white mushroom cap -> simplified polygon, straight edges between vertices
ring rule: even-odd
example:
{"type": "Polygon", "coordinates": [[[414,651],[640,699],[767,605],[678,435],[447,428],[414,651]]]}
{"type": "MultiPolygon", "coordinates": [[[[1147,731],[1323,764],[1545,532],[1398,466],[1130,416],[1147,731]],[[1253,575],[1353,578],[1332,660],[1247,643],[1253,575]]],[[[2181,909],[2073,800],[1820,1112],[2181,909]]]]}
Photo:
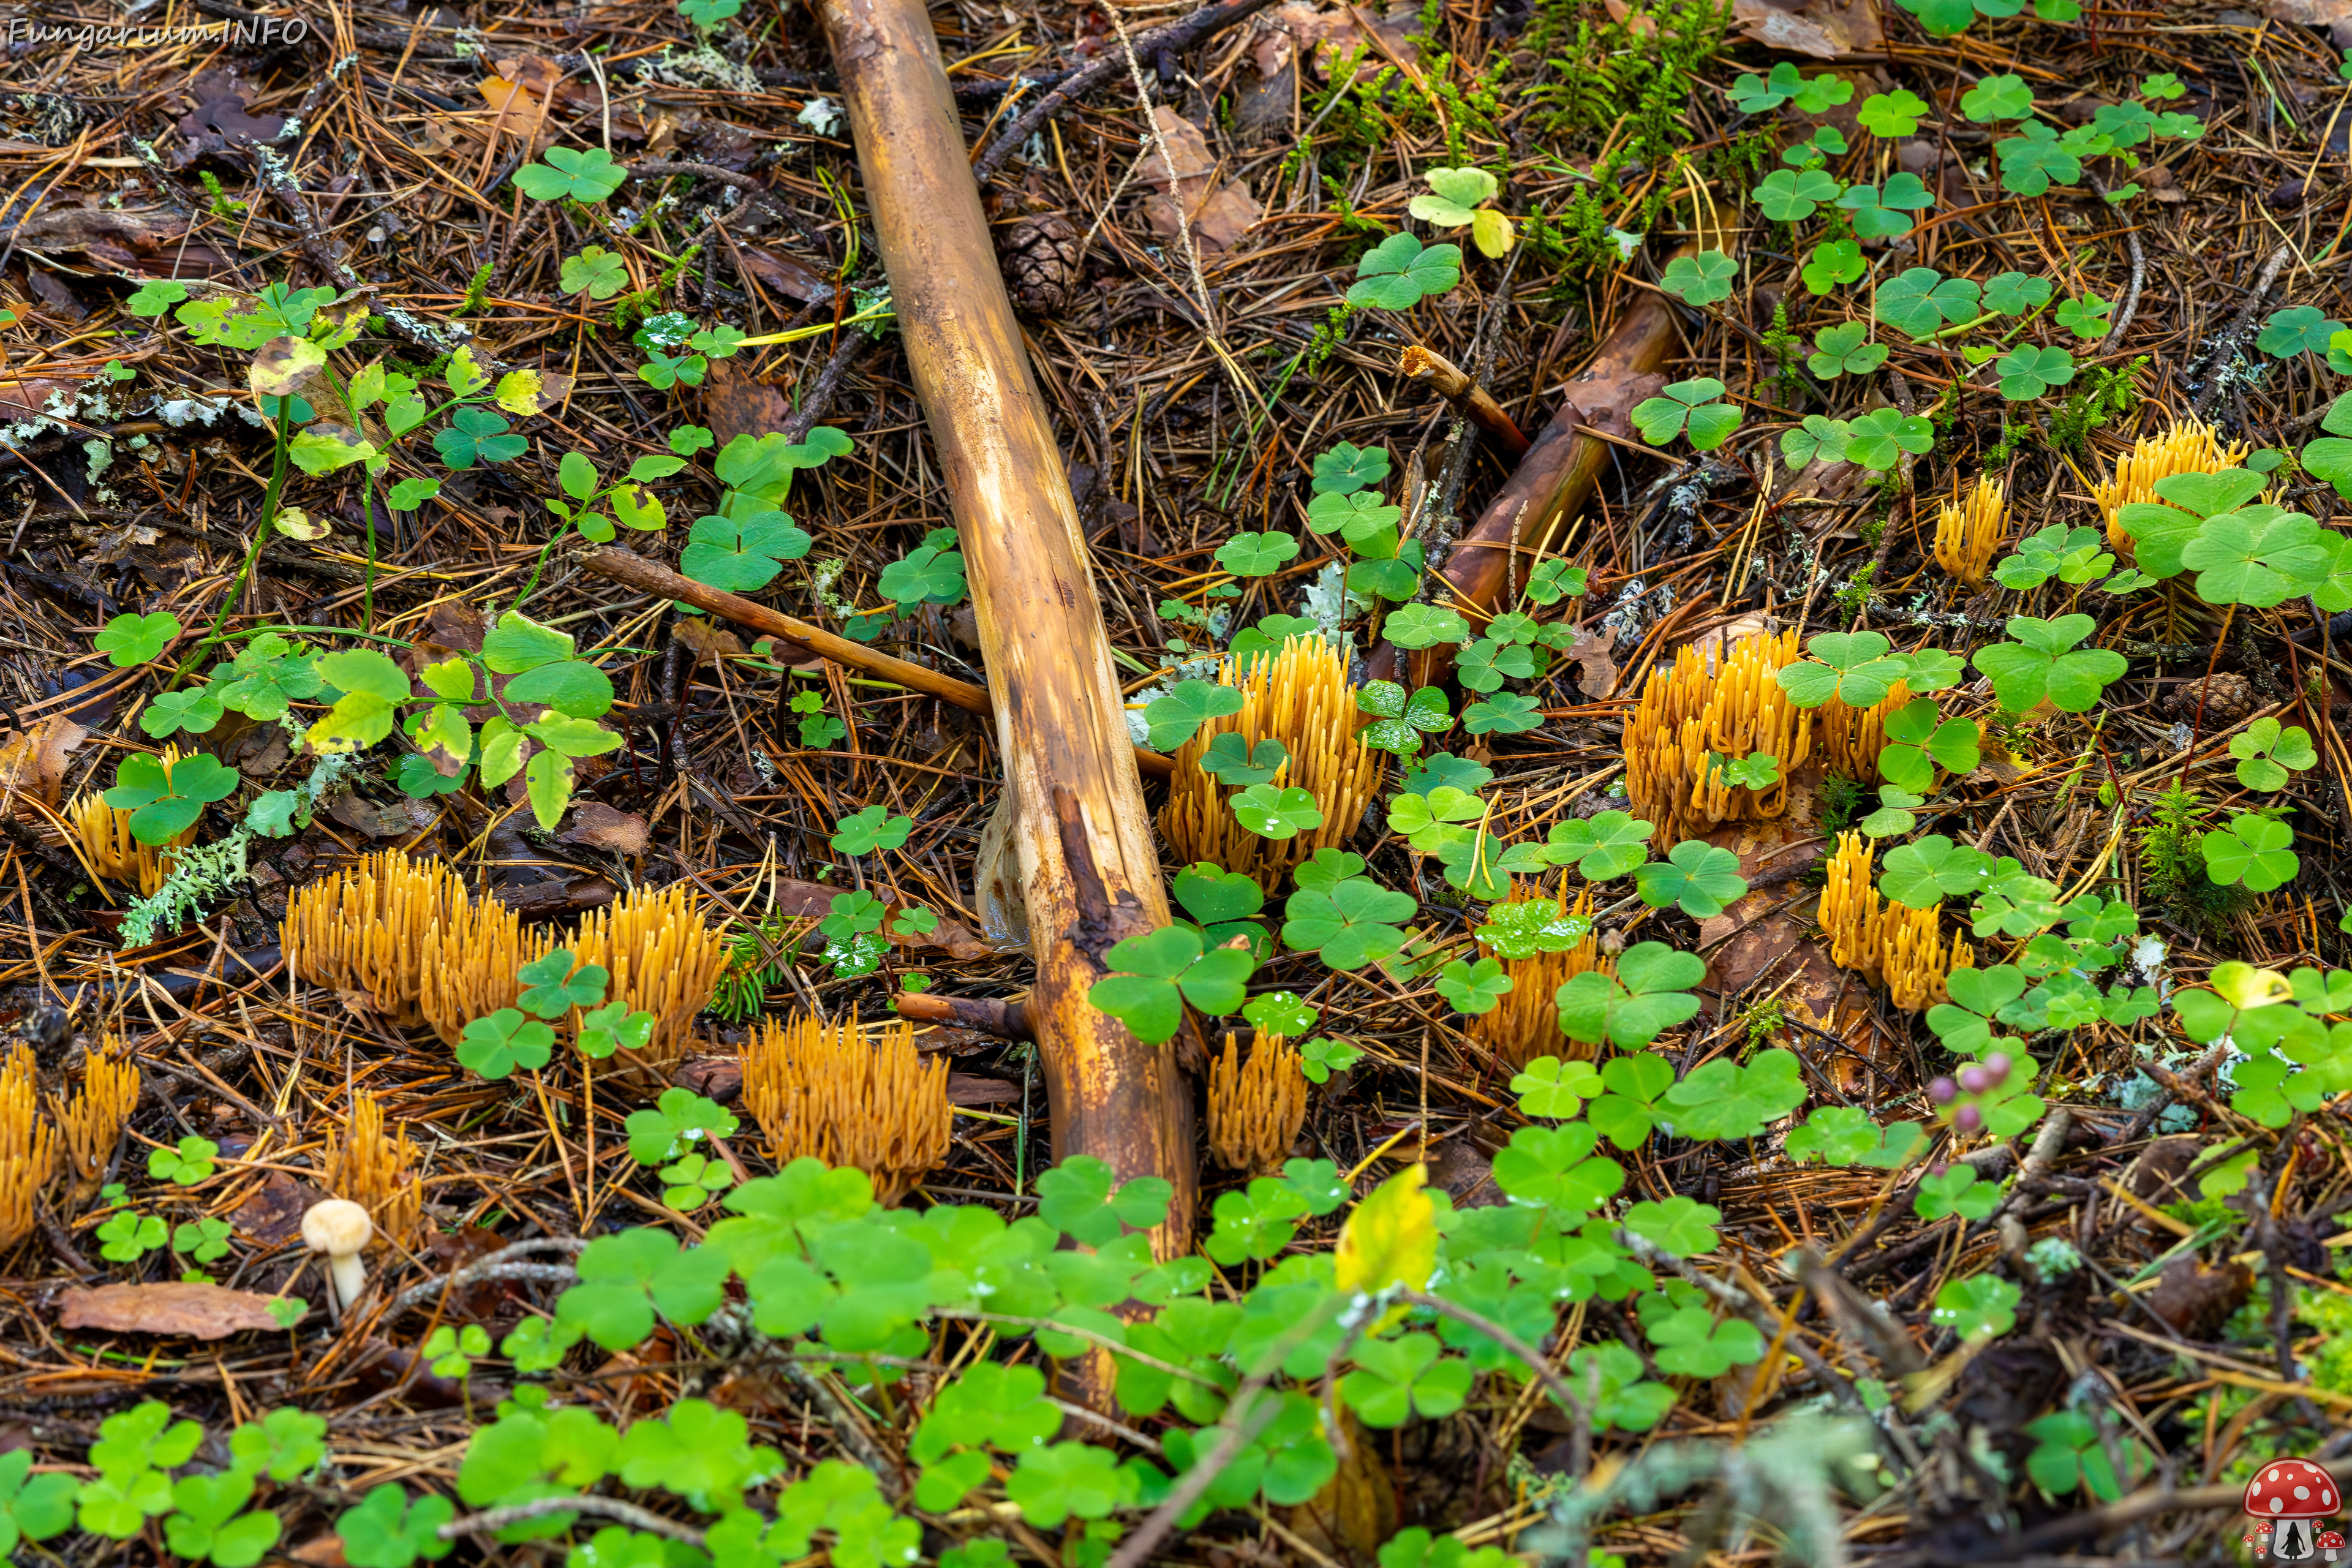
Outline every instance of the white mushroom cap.
{"type": "Polygon", "coordinates": [[[326,1199],[310,1207],[302,1217],[301,1235],[310,1249],[336,1257],[359,1253],[372,1238],[374,1226],[364,1206],[345,1199],[326,1199]]]}
{"type": "Polygon", "coordinates": [[[328,1255],[329,1271],[339,1304],[347,1310],[365,1288],[366,1269],[360,1254],[373,1235],[373,1223],[363,1206],[349,1200],[328,1199],[314,1205],[304,1214],[300,1234],[310,1249],[328,1255]]]}

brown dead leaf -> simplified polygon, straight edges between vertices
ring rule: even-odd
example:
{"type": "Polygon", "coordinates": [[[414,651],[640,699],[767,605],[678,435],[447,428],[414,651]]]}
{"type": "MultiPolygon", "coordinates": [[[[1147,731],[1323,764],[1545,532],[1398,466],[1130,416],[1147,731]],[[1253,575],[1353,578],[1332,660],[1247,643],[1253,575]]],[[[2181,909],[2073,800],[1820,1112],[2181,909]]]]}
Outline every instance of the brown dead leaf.
{"type": "Polygon", "coordinates": [[[645,818],[593,800],[581,801],[571,814],[571,823],[556,835],[557,841],[632,856],[645,854],[649,841],[649,826],[645,818]]]}
{"type": "Polygon", "coordinates": [[[349,1568],[342,1541],[339,1534],[330,1532],[317,1537],[289,1552],[287,1555],[309,1568],[349,1568]]]}
{"type": "Polygon", "coordinates": [[[232,1289],[211,1283],[163,1282],[139,1284],[110,1284],[93,1289],[68,1288],[58,1298],[60,1326],[70,1329],[90,1329],[218,1340],[241,1331],[276,1331],[282,1326],[268,1308],[274,1297],[232,1289]]]}
{"type": "Polygon", "coordinates": [[[77,390],[78,383],[37,378],[0,382],[0,419],[15,422],[48,413],[50,400],[61,394],[70,398],[77,390]]]}
{"type": "Polygon", "coordinates": [[[2219,1268],[2207,1268],[2191,1256],[2181,1256],[2166,1266],[2156,1285],[2144,1298],[2153,1311],[2178,1331],[2194,1339],[2210,1339],[2251,1294],[2254,1278],[2249,1266],[2232,1261],[2219,1268]]]}
{"type": "Polygon", "coordinates": [[[1389,15],[1372,19],[1368,8],[1339,6],[1326,8],[1297,0],[1273,12],[1260,25],[1260,36],[1254,47],[1254,62],[1262,77],[1274,78],[1304,52],[1318,80],[1328,80],[1339,59],[1354,51],[1363,50],[1353,77],[1356,81],[1370,80],[1395,59],[1418,64],[1418,48],[1411,36],[1416,14],[1409,8],[1392,9],[1389,15]]]}
{"type": "Polygon", "coordinates": [[[461,604],[447,602],[436,605],[415,635],[414,646],[400,657],[412,676],[426,665],[440,663],[461,655],[480,653],[487,626],[479,610],[461,604]]]}
{"type": "MultiPolygon", "coordinates": [[[[1745,1002],[1772,994],[1792,1007],[1801,1005],[1816,1021],[1830,1018],[1845,979],[1823,944],[1810,939],[1801,904],[1783,909],[1797,886],[1791,880],[1751,889],[1719,915],[1700,923],[1700,939],[1708,959],[1708,984],[1724,995],[1740,994],[1745,1002]]],[[[1726,824],[1705,836],[1708,843],[1733,850],[1739,857],[1740,875],[1753,882],[1763,871],[1779,872],[1822,857],[1826,846],[1801,844],[1811,834],[1785,817],[1763,824],[1726,824]]]]}
{"type": "Polygon", "coordinates": [[[951,1104],[974,1107],[1019,1102],[1022,1097],[1022,1088],[1018,1083],[997,1078],[950,1072],[947,1081],[946,1093],[951,1104]]]}
{"type": "Polygon", "coordinates": [[[792,410],[783,392],[751,379],[745,370],[731,358],[715,361],[709,366],[702,395],[705,420],[718,446],[723,447],[738,435],[757,437],[782,429],[792,410]]]}
{"type": "Polygon", "coordinates": [[[476,85],[486,103],[498,112],[500,130],[523,140],[535,136],[546,116],[561,73],[552,62],[541,57],[527,54],[494,62],[498,75],[484,78],[476,85]]]}
{"type": "Polygon", "coordinates": [[[2331,40],[2339,48],[2352,48],[2352,5],[2343,0],[2264,0],[2263,13],[2272,19],[2295,26],[2324,26],[2330,29],[2331,40]]]}
{"type": "Polygon", "coordinates": [[[71,753],[89,732],[64,714],[55,714],[36,721],[29,730],[11,739],[0,751],[0,788],[12,795],[31,795],[54,809],[61,803],[63,782],[71,753]]]}
{"type": "Polygon", "coordinates": [[[753,245],[739,243],[736,253],[743,265],[761,283],[777,289],[803,303],[821,303],[834,299],[835,287],[820,274],[789,255],[753,245]]]}
{"type": "Polygon", "coordinates": [[[1576,666],[1579,688],[1588,700],[1599,700],[1612,693],[1619,672],[1612,656],[1617,634],[1614,628],[1600,634],[1582,628],[1574,630],[1570,647],[1559,654],[1559,660],[1576,666]]]}
{"type": "Polygon", "coordinates": [[[1160,142],[1147,157],[1142,175],[1156,192],[1142,204],[1145,219],[1162,238],[1176,238],[1181,231],[1179,200],[1195,240],[1204,252],[1227,249],[1261,218],[1263,209],[1241,182],[1218,179],[1217,164],[1200,129],[1165,104],[1154,111],[1160,142]]]}
{"type": "Polygon", "coordinates": [[[272,1171],[233,1214],[234,1225],[268,1250],[287,1245],[299,1234],[302,1218],[310,1206],[320,1199],[321,1194],[283,1173],[272,1171]]]}
{"type": "Polygon", "coordinates": [[[1734,23],[1746,36],[1771,49],[1834,60],[1853,52],[1878,49],[1885,41],[1875,11],[1863,0],[1734,0],[1734,23]]]}
{"type": "Polygon", "coordinates": [[[284,128],[284,118],[271,114],[254,115],[248,111],[243,86],[232,72],[214,71],[198,76],[190,87],[199,101],[179,121],[179,127],[189,142],[173,159],[178,167],[205,153],[230,152],[249,142],[273,142],[284,128]]]}
{"type": "Polygon", "coordinates": [[[329,806],[329,814],[335,821],[373,838],[404,837],[430,824],[435,816],[427,803],[405,799],[380,805],[352,792],[336,796],[329,806]],[[425,816],[421,822],[412,808],[425,805],[425,816]]]}
{"type": "Polygon", "coordinates": [[[740,656],[746,651],[736,633],[700,616],[680,616],[673,625],[673,636],[705,658],[724,655],[740,656]]]}

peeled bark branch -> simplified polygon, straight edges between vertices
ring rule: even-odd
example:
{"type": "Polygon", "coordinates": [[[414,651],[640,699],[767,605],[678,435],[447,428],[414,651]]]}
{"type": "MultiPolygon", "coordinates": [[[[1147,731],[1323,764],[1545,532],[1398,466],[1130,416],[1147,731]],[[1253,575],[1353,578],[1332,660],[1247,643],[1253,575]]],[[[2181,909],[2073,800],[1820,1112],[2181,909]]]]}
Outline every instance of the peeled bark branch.
{"type": "Polygon", "coordinates": [[[1037,973],[1027,1007],[1045,1068],[1055,1154],[1101,1158],[1122,1178],[1163,1176],[1177,1189],[1159,1245],[1164,1257],[1187,1250],[1195,1194],[1189,1094],[1171,1053],[1146,1046],[1087,1000],[1108,945],[1168,923],[1167,898],[1087,549],[1063,463],[1003,283],[930,18],[919,0],[819,0],[818,9],[843,90],[907,356],[960,532],[997,721],[1037,973]]]}
{"type": "MultiPolygon", "coordinates": [[[[1590,430],[1623,432],[1640,392],[1635,384],[1664,365],[1677,338],[1674,312],[1664,296],[1644,295],[1622,316],[1583,375],[1567,388],[1568,400],[1530,446],[1517,468],[1473,530],[1455,544],[1441,573],[1445,585],[1433,602],[1466,610],[1492,611],[1507,581],[1523,584],[1538,551],[1550,547],[1565,521],[1588,502],[1611,452],[1611,443],[1590,430]]],[[[1395,649],[1383,642],[1368,659],[1367,679],[1394,679],[1398,662],[1395,649]]]]}

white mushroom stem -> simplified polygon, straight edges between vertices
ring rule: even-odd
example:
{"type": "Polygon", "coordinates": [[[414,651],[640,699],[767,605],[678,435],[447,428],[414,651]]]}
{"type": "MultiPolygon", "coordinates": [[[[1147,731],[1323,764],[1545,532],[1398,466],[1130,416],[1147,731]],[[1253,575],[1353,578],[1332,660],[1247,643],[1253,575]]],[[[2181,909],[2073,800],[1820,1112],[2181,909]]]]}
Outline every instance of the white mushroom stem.
{"type": "Polygon", "coordinates": [[[302,1237],[311,1250],[325,1254],[338,1305],[348,1310],[366,1286],[366,1268],[361,1254],[373,1236],[373,1225],[364,1207],[348,1200],[331,1198],[312,1206],[303,1216],[302,1237]]]}

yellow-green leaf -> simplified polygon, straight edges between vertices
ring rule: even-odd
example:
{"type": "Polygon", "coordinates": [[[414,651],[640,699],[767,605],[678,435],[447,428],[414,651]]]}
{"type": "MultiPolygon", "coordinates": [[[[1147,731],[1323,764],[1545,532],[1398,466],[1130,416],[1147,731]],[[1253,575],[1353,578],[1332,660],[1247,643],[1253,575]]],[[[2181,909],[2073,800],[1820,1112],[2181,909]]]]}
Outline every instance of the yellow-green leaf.
{"type": "Polygon", "coordinates": [[[480,739],[480,764],[482,784],[488,787],[497,787],[510,779],[522,766],[521,748],[525,738],[506,718],[493,718],[484,724],[480,739]]]}
{"type": "Polygon", "coordinates": [[[436,705],[419,717],[411,735],[419,750],[429,753],[436,748],[460,764],[470,756],[472,749],[472,726],[460,709],[452,705],[436,705]]]}
{"type": "Polygon", "coordinates": [[[624,482],[613,489],[610,499],[615,517],[624,525],[635,530],[649,531],[663,529],[667,521],[666,510],[659,499],[635,484],[624,482]]]}
{"type": "Polygon", "coordinates": [[[394,704],[376,693],[365,690],[348,691],[323,720],[310,730],[305,740],[320,754],[345,752],[370,746],[388,737],[393,731],[394,712],[394,704]]]}
{"type": "Polygon", "coordinates": [[[1340,1290],[1376,1293],[1396,1284],[1418,1290],[1425,1287],[1434,1268],[1438,1238],[1433,1205],[1424,1190],[1426,1168],[1416,1164],[1391,1178],[1356,1206],[1342,1229],[1334,1253],[1335,1282],[1340,1290]]]}
{"type": "Polygon", "coordinates": [[[446,367],[445,378],[453,395],[461,398],[486,384],[487,375],[477,363],[471,347],[462,346],[453,353],[446,367]]]}
{"type": "Polygon", "coordinates": [[[494,393],[494,400],[503,411],[520,416],[535,416],[542,411],[543,385],[541,374],[536,370],[515,370],[501,375],[494,393]]]}
{"type": "Polygon", "coordinates": [[[1501,213],[1489,209],[1479,209],[1474,216],[1472,222],[1473,242],[1481,253],[1491,258],[1498,258],[1507,254],[1515,241],[1514,226],[1511,219],[1501,213]]]}
{"type": "Polygon", "coordinates": [[[319,345],[305,339],[283,336],[267,342],[254,355],[248,369],[248,382],[257,396],[282,396],[298,395],[303,384],[326,363],[326,353],[319,345]]]}
{"type": "Polygon", "coordinates": [[[419,672],[419,678],[428,689],[440,697],[454,700],[471,700],[475,695],[477,683],[472,668],[462,657],[424,667],[419,672]]]}
{"type": "Polygon", "coordinates": [[[560,823],[572,790],[572,772],[568,761],[553,751],[542,750],[532,757],[525,769],[528,794],[536,819],[543,830],[553,831],[560,823]]]}

